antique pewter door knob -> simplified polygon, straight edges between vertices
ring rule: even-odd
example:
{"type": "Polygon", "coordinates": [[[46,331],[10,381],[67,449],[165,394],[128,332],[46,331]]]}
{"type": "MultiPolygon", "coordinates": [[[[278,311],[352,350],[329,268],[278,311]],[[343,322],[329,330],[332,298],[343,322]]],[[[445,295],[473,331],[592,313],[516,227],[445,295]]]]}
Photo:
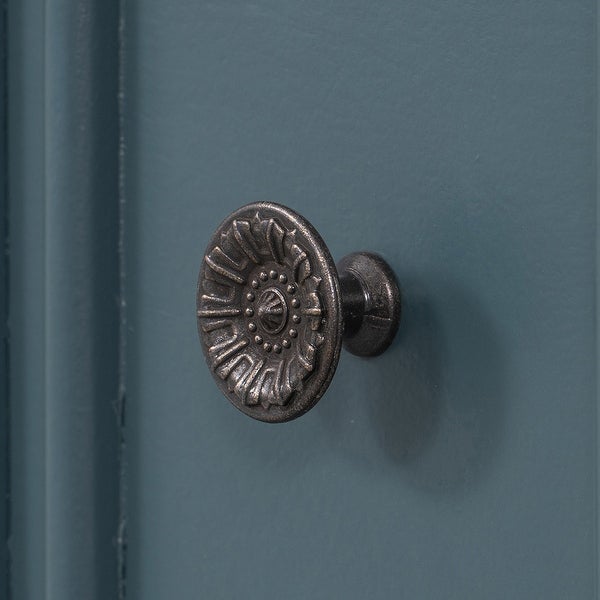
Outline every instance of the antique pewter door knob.
{"type": "Polygon", "coordinates": [[[396,279],[389,265],[376,254],[360,252],[347,255],[336,267],[326,245],[310,223],[289,208],[274,203],[260,202],[242,207],[227,217],[212,237],[201,265],[197,289],[197,312],[198,330],[208,366],[222,392],[239,410],[256,419],[268,422],[285,422],[300,416],[313,407],[325,392],[337,367],[342,342],[351,353],[362,356],[374,356],[383,352],[393,340],[400,321],[400,293],[396,279]]]}

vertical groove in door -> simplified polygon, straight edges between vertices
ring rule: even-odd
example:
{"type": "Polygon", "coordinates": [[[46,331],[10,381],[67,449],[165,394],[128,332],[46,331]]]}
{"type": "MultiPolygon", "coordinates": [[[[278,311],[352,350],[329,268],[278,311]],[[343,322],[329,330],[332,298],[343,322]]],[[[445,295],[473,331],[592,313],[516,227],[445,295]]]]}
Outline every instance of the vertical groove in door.
{"type": "Polygon", "coordinates": [[[600,2],[597,2],[595,12],[595,69],[596,85],[593,91],[595,106],[595,186],[596,202],[595,269],[596,282],[594,304],[595,310],[596,354],[596,388],[595,392],[596,404],[595,442],[596,446],[596,468],[594,473],[595,483],[595,495],[594,504],[595,512],[594,549],[595,553],[594,564],[596,565],[594,583],[595,588],[594,593],[594,598],[600,598],[600,465],[600,368],[599,364],[600,358],[600,321],[598,312],[599,308],[598,304],[600,297],[600,241],[598,237],[600,230],[600,141],[599,135],[600,125],[600,79],[598,70],[600,63],[600,2]]]}
{"type": "Polygon", "coordinates": [[[8,574],[10,568],[8,542],[10,531],[9,476],[9,380],[8,376],[9,366],[8,294],[9,269],[8,254],[8,221],[6,132],[7,126],[6,111],[6,7],[3,2],[0,6],[0,127],[1,131],[0,144],[0,310],[1,319],[0,330],[0,495],[0,534],[2,542],[0,553],[0,597],[9,598],[9,581],[8,574]]]}
{"type": "Polygon", "coordinates": [[[119,432],[119,447],[118,451],[119,473],[119,494],[117,548],[117,583],[119,600],[124,600],[126,596],[127,515],[125,482],[126,478],[125,447],[126,383],[126,355],[127,321],[125,253],[125,154],[126,148],[124,122],[125,92],[125,37],[126,33],[125,10],[125,0],[118,0],[119,21],[118,26],[118,169],[118,196],[119,202],[118,215],[119,219],[118,240],[119,266],[119,307],[118,404],[117,408],[119,432]]]}

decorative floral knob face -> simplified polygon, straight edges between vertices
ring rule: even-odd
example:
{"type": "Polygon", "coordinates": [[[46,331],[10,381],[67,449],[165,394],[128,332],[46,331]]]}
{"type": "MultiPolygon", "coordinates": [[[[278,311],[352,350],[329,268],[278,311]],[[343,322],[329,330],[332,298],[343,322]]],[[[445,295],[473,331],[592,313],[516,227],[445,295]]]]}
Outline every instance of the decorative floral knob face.
{"type": "Polygon", "coordinates": [[[307,221],[289,209],[272,203],[257,203],[243,207],[228,217],[217,230],[208,247],[200,272],[197,297],[198,326],[207,362],[220,388],[235,406],[250,416],[264,421],[279,422],[293,419],[310,409],[324,393],[335,371],[342,341],[343,325],[340,291],[335,265],[325,245],[318,234],[307,221]]]}
{"type": "Polygon", "coordinates": [[[210,241],[200,269],[197,291],[198,330],[209,369],[222,392],[238,409],[252,417],[266,422],[282,422],[296,418],[312,408],[325,392],[336,370],[343,336],[346,349],[357,355],[374,356],[384,351],[394,338],[400,319],[400,294],[393,272],[380,256],[366,252],[352,253],[340,261],[340,276],[324,242],[310,223],[289,208],[273,203],[260,202],[242,207],[230,215],[219,227],[210,241]]]}

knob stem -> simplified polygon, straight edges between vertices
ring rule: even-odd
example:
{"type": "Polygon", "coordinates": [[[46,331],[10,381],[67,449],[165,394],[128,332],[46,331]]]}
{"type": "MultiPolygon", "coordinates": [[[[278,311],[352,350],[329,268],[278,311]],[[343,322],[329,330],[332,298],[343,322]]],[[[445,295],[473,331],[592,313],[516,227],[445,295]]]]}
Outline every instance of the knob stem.
{"type": "Polygon", "coordinates": [[[344,257],[337,265],[341,290],[344,325],[343,344],[348,351],[359,356],[376,356],[385,351],[393,340],[399,326],[401,315],[401,295],[396,277],[387,262],[379,255],[368,252],[357,252],[344,257]]]}
{"type": "Polygon", "coordinates": [[[339,274],[340,287],[342,298],[342,308],[344,324],[344,337],[350,337],[354,335],[358,332],[363,321],[367,300],[363,285],[356,275],[348,270],[339,274]]]}

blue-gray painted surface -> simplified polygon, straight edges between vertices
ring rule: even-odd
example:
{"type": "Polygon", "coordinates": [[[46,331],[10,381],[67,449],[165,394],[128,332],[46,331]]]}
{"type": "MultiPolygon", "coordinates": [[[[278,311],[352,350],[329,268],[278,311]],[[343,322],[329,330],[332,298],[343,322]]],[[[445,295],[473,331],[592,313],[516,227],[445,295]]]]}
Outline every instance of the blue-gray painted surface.
{"type": "Polygon", "coordinates": [[[126,2],[125,120],[127,227],[127,423],[128,597],[148,600],[172,598],[349,599],[581,599],[594,597],[597,566],[596,542],[595,147],[595,3],[588,0],[507,2],[261,0],[250,2],[126,2]],[[206,241],[224,215],[242,203],[263,199],[286,203],[311,219],[337,257],[362,247],[382,252],[399,273],[406,303],[401,334],[389,353],[373,361],[343,355],[331,388],[315,409],[296,422],[274,427],[245,418],[221,397],[205,367],[195,330],[194,297],[196,276],[206,241]]]}
{"type": "Polygon", "coordinates": [[[43,12],[35,2],[11,2],[8,21],[10,62],[8,68],[10,120],[9,125],[10,264],[11,268],[10,290],[11,426],[11,532],[10,549],[12,561],[10,576],[13,596],[20,599],[44,598],[45,580],[45,558],[44,393],[44,264],[43,129],[43,12]]]}
{"type": "Polygon", "coordinates": [[[420,598],[593,598],[597,566],[595,544],[596,508],[595,188],[595,15],[593,2],[274,2],[127,2],[126,118],[128,365],[128,590],[132,598],[420,598]],[[313,220],[337,257],[360,247],[381,251],[399,273],[406,301],[403,329],[391,352],[374,362],[343,356],[333,384],[319,405],[299,421],[277,427],[256,423],[239,414],[219,395],[203,363],[194,324],[194,283],[206,240],[224,215],[239,204],[261,198],[287,203],[313,220]]]}
{"type": "Polygon", "coordinates": [[[7,165],[6,140],[7,113],[6,98],[6,53],[7,49],[6,28],[6,12],[4,6],[0,6],[0,162],[0,327],[0,541],[0,598],[7,597],[9,589],[9,559],[8,540],[10,528],[9,487],[9,406],[8,402],[9,386],[9,359],[8,346],[9,342],[8,319],[8,275],[9,271],[8,238],[7,165]]]}
{"type": "Polygon", "coordinates": [[[9,113],[10,278],[11,492],[11,585],[13,598],[59,600],[78,598],[106,600],[117,596],[118,457],[119,443],[117,411],[118,395],[119,284],[118,269],[118,4],[114,2],[47,0],[9,1],[9,113]]]}

